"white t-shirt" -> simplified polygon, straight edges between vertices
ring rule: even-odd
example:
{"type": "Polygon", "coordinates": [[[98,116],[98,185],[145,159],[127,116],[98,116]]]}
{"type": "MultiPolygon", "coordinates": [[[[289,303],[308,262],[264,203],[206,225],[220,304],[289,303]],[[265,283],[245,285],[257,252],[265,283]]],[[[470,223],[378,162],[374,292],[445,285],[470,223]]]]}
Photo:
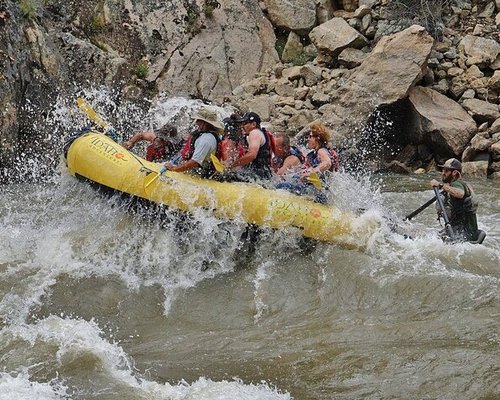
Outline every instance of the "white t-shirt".
{"type": "Polygon", "coordinates": [[[217,148],[217,141],[212,133],[205,132],[195,141],[194,146],[194,151],[193,156],[190,158],[195,161],[200,165],[202,165],[204,161],[209,159],[211,153],[215,153],[217,148]]]}

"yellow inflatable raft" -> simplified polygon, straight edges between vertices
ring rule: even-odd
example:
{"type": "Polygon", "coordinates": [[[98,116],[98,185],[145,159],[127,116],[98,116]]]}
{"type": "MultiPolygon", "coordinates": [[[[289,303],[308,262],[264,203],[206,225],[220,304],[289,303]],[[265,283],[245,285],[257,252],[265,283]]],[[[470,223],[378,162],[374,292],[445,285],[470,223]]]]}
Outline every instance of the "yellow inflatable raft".
{"type": "Polygon", "coordinates": [[[335,207],[319,204],[307,199],[282,190],[270,190],[255,184],[232,182],[220,182],[196,177],[188,174],[168,171],[148,185],[145,183],[151,181],[152,174],[158,174],[161,165],[147,161],[135,155],[118,144],[108,137],[98,132],[89,132],[75,139],[67,148],[66,159],[68,168],[71,175],[87,179],[109,188],[171,207],[178,210],[189,212],[201,208],[213,213],[219,219],[241,221],[275,229],[281,229],[292,226],[300,229],[305,237],[339,244],[348,247],[363,247],[377,225],[374,220],[365,216],[356,217],[351,214],[341,212],[335,207]]]}

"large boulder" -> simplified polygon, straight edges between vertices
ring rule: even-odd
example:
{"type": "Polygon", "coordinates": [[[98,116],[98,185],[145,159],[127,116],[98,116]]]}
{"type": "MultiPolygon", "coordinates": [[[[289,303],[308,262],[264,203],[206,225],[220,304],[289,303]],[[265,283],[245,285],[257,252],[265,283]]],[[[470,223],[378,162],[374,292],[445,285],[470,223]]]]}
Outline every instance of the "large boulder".
{"type": "Polygon", "coordinates": [[[353,73],[347,81],[339,90],[338,100],[333,103],[330,111],[337,115],[331,120],[343,121],[339,124],[335,124],[334,129],[347,139],[359,133],[366,123],[369,117],[378,106],[392,104],[399,100],[407,97],[409,91],[423,76],[427,68],[427,61],[433,45],[433,40],[423,27],[415,25],[403,31],[393,35],[382,38],[371,53],[353,73]]]}
{"type": "Polygon", "coordinates": [[[459,104],[447,97],[429,88],[420,87],[416,87],[410,90],[409,98],[413,111],[413,118],[415,129],[416,139],[422,141],[435,150],[438,154],[459,157],[469,142],[477,132],[476,124],[472,118],[459,104]]]}
{"type": "Polygon", "coordinates": [[[497,119],[500,118],[500,109],[498,105],[477,99],[467,99],[463,101],[462,105],[473,117],[476,121],[480,123],[487,122],[491,124],[497,119]]]}
{"type": "Polygon", "coordinates": [[[316,0],[294,0],[293,2],[289,1],[275,0],[262,0],[269,19],[273,24],[275,26],[279,28],[285,28],[286,30],[298,32],[308,32],[314,27],[316,20],[316,0]]]}
{"type": "Polygon", "coordinates": [[[342,18],[332,18],[332,19],[316,27],[310,32],[309,37],[320,53],[336,56],[344,49],[348,47],[357,48],[363,48],[368,42],[366,38],[353,28],[342,18]]]}
{"type": "Polygon", "coordinates": [[[467,57],[466,61],[467,65],[478,65],[486,67],[493,63],[496,59],[500,52],[500,45],[496,40],[470,35],[466,35],[461,41],[459,45],[459,50],[463,52],[467,57]]]}

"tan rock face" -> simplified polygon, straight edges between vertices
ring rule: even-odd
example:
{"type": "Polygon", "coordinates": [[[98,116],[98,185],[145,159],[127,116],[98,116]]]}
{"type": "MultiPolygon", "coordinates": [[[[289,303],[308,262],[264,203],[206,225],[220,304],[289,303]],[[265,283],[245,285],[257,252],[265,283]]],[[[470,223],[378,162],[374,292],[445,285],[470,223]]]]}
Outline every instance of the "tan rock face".
{"type": "Polygon", "coordinates": [[[469,177],[487,177],[488,161],[472,161],[470,162],[464,162],[462,165],[462,172],[464,176],[469,177]]]}
{"type": "Polygon", "coordinates": [[[278,56],[274,46],[276,39],[272,25],[263,15],[256,3],[250,8],[235,0],[229,0],[224,3],[224,8],[215,10],[211,19],[205,21],[205,27],[187,43],[170,54],[163,55],[165,67],[156,81],[157,89],[171,95],[194,95],[202,99],[220,100],[232,92],[242,81],[250,79],[257,73],[272,68],[278,61],[278,56]],[[245,24],[240,23],[245,20],[245,24]]]}

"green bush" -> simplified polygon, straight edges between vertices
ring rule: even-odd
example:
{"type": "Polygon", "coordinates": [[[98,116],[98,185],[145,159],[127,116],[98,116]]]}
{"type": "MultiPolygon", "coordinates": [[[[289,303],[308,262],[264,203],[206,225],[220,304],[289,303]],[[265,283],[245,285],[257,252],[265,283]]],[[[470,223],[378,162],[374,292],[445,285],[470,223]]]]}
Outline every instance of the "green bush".
{"type": "Polygon", "coordinates": [[[138,78],[142,79],[146,78],[149,73],[149,67],[147,63],[144,62],[140,62],[136,65],[135,70],[135,74],[138,78]]]}
{"type": "Polygon", "coordinates": [[[36,7],[33,1],[34,0],[21,0],[19,4],[20,9],[21,13],[25,18],[32,19],[36,16],[36,7]]]}

